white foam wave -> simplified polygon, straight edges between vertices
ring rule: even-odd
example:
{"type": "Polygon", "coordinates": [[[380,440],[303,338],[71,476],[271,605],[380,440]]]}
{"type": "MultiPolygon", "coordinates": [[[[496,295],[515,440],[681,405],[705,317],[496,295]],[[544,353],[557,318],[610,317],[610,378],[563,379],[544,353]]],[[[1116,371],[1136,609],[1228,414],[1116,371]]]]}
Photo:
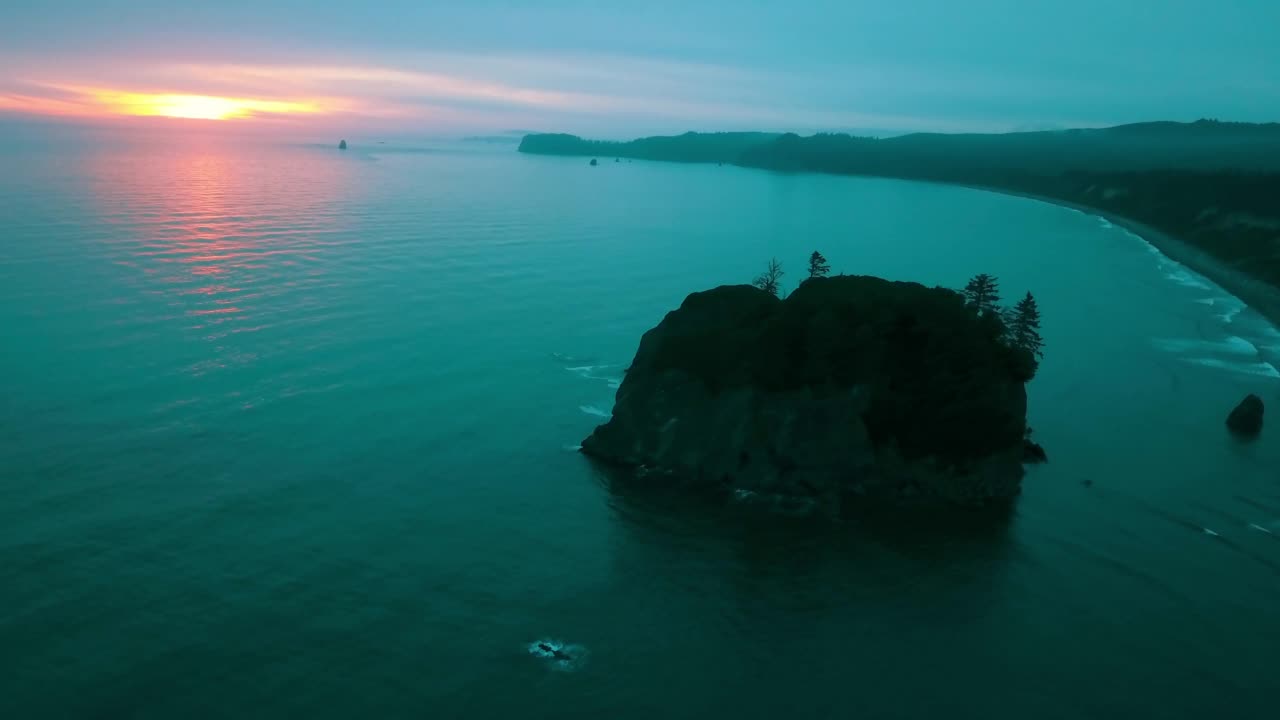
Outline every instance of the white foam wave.
{"type": "Polygon", "coordinates": [[[1116,228],[1126,236],[1142,243],[1148,247],[1148,250],[1165,262],[1176,265],[1177,264],[1170,260],[1157,248],[1140,235],[1126,228],[1116,228]]]}
{"type": "Polygon", "coordinates": [[[1196,364],[1238,374],[1276,379],[1280,379],[1280,372],[1272,365],[1265,362],[1249,363],[1225,361],[1217,358],[1186,358],[1186,361],[1196,364]]]}
{"type": "Polygon", "coordinates": [[[1248,340],[1238,336],[1231,336],[1224,341],[1223,345],[1231,348],[1233,352],[1242,354],[1259,355],[1258,347],[1248,340]]]}
{"type": "Polygon", "coordinates": [[[603,364],[601,365],[585,365],[569,367],[564,368],[568,371],[572,372],[583,379],[601,381],[606,382],[612,389],[616,389],[620,386],[621,378],[613,375],[608,375],[596,374],[596,371],[613,367],[613,365],[603,364]]]}
{"type": "MultiPolygon", "coordinates": [[[[1225,311],[1217,315],[1218,319],[1226,323],[1232,323],[1247,306],[1243,301],[1227,292],[1207,279],[1165,255],[1158,247],[1140,235],[1124,227],[1116,228],[1141,243],[1157,260],[1157,267],[1164,271],[1165,278],[1184,287],[1213,292],[1216,297],[1201,299],[1197,301],[1215,308],[1225,307],[1225,311]]],[[[1280,338],[1280,331],[1268,326],[1262,331],[1280,338]]],[[[1114,227],[1107,219],[1099,217],[1105,227],[1114,227]]]]}
{"type": "Polygon", "coordinates": [[[582,445],[578,444],[579,445],[567,445],[563,446],[563,450],[570,452],[578,452],[582,450],[582,445]]]}
{"type": "Polygon", "coordinates": [[[1246,305],[1243,301],[1231,297],[1218,300],[1224,311],[1216,316],[1225,322],[1230,323],[1245,309],[1246,305]]]}
{"type": "Polygon", "coordinates": [[[1213,290],[1211,286],[1188,271],[1184,269],[1179,268],[1165,274],[1165,278],[1181,286],[1191,288],[1203,290],[1213,290]]]}
{"type": "Polygon", "coordinates": [[[1205,305],[1216,310],[1221,310],[1221,312],[1215,313],[1215,316],[1224,322],[1231,323],[1247,306],[1244,302],[1232,296],[1217,296],[1219,297],[1200,298],[1195,300],[1196,303],[1205,305]]]}
{"type": "Polygon", "coordinates": [[[603,418],[610,418],[612,414],[599,408],[599,407],[592,405],[579,406],[579,410],[585,414],[603,418]]]}
{"type": "Polygon", "coordinates": [[[1105,218],[1099,217],[1100,222],[1101,226],[1105,229],[1111,229],[1115,227],[1110,221],[1105,218]]]}
{"type": "Polygon", "coordinates": [[[1153,341],[1156,347],[1167,352],[1176,353],[1215,353],[1255,357],[1259,355],[1258,347],[1246,339],[1236,336],[1232,336],[1222,341],[1214,341],[1199,339],[1157,339],[1153,341]]]}

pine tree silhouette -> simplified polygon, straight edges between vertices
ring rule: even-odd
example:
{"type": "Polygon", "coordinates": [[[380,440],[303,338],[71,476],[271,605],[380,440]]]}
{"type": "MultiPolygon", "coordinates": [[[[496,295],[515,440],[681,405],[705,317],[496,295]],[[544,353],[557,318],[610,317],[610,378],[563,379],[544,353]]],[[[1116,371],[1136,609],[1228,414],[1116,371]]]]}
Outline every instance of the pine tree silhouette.
{"type": "Polygon", "coordinates": [[[1029,352],[1037,359],[1043,358],[1043,340],[1039,332],[1040,328],[1040,315],[1037,304],[1032,294],[1028,292],[1026,296],[1015,305],[1010,326],[1010,337],[1014,346],[1029,352]]]}
{"type": "Polygon", "coordinates": [[[810,257],[809,262],[809,278],[827,277],[830,271],[830,267],[825,258],[821,253],[815,250],[810,257]]]}
{"type": "Polygon", "coordinates": [[[997,278],[988,274],[983,273],[972,278],[966,286],[963,293],[969,306],[976,309],[983,315],[1000,312],[999,305],[1000,298],[997,278]]]}

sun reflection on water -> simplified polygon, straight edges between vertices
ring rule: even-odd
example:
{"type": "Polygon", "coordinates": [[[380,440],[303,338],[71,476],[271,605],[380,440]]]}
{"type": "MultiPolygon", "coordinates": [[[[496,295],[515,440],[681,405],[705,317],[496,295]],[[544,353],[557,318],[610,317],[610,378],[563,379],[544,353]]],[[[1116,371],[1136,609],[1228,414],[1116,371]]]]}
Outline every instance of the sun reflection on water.
{"type": "Polygon", "coordinates": [[[351,196],[350,163],[308,148],[238,147],[231,138],[194,138],[135,148],[140,155],[109,151],[98,155],[89,171],[94,199],[105,223],[111,227],[109,244],[113,262],[138,274],[131,286],[148,300],[151,309],[163,308],[164,326],[157,325],[157,333],[180,326],[185,335],[203,341],[214,355],[192,364],[192,374],[201,374],[227,363],[252,362],[258,355],[242,351],[237,334],[263,332],[309,306],[299,301],[313,285],[324,282],[327,270],[324,251],[327,239],[349,232],[350,221],[332,210],[336,203],[351,196]]]}

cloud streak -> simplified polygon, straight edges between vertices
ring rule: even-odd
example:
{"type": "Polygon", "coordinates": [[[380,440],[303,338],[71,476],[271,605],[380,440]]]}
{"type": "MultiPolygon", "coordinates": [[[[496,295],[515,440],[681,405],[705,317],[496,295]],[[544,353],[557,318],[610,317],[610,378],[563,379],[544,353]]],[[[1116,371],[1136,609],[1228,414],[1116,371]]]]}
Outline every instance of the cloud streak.
{"type": "MultiPolygon", "coordinates": [[[[520,57],[437,54],[403,58],[401,66],[317,64],[150,63],[90,62],[79,68],[55,67],[0,83],[0,111],[82,116],[153,115],[182,118],[247,118],[270,114],[302,114],[411,124],[497,127],[533,124],[555,129],[648,127],[715,129],[740,127],[794,129],[838,129],[856,127],[899,127],[909,129],[967,127],[903,114],[857,111],[831,102],[830,79],[821,77],[792,78],[772,71],[611,56],[520,57]]],[[[843,71],[847,77],[862,77],[860,93],[888,92],[893,74],[843,71]]]]}
{"type": "MultiPolygon", "coordinates": [[[[327,0],[299,5],[281,0],[224,0],[173,7],[158,0],[67,0],[52,4],[26,3],[13,8],[0,32],[0,112],[90,115],[106,111],[90,97],[70,95],[59,88],[88,88],[124,94],[194,96],[315,105],[299,122],[369,124],[429,132],[534,127],[617,137],[649,132],[752,128],[778,130],[999,130],[1030,126],[1095,125],[1158,118],[1189,120],[1204,115],[1248,121],[1280,118],[1280,82],[1267,70],[1280,64],[1280,50],[1265,29],[1280,25],[1280,4],[1231,0],[1048,1],[951,0],[801,0],[791,3],[582,0],[434,2],[430,0],[387,0],[376,13],[354,13],[327,0]]],[[[248,117],[278,116],[262,105],[248,117]]]]}

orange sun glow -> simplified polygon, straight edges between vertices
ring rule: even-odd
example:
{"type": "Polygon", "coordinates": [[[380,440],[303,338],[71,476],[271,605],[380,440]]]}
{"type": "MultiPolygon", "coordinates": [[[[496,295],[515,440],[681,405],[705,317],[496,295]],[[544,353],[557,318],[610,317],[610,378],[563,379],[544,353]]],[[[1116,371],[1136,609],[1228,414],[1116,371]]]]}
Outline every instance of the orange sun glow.
{"type": "Polygon", "coordinates": [[[302,102],[237,98],[197,95],[132,93],[112,91],[97,91],[94,98],[115,113],[128,115],[211,120],[225,120],[251,117],[258,114],[292,114],[321,112],[321,108],[312,102],[302,102]]]}

